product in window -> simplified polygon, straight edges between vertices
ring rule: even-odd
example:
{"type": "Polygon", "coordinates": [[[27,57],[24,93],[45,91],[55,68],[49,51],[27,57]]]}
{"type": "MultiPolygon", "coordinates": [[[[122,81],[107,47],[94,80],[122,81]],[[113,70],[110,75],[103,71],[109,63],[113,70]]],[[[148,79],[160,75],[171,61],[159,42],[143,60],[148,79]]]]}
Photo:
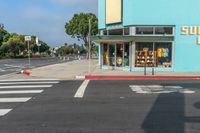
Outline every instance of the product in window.
{"type": "Polygon", "coordinates": [[[169,55],[169,49],[167,48],[164,49],[164,53],[163,57],[168,57],[169,55]]]}
{"type": "Polygon", "coordinates": [[[117,59],[117,65],[122,65],[122,59],[123,58],[119,57],[117,59]]]}
{"type": "Polygon", "coordinates": [[[160,59],[162,57],[162,53],[163,49],[162,48],[158,48],[157,51],[157,55],[160,59]]]}

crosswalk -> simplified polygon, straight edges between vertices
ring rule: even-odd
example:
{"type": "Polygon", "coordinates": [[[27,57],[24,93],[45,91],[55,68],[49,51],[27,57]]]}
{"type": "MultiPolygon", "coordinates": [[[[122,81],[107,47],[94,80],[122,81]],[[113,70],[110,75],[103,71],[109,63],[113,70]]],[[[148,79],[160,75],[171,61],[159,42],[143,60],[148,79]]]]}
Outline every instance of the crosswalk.
{"type": "MultiPolygon", "coordinates": [[[[55,79],[15,79],[13,80],[0,80],[0,112],[0,116],[3,116],[7,114],[13,110],[14,108],[12,105],[13,103],[17,104],[20,103],[24,103],[32,99],[32,97],[31,95],[39,94],[44,92],[45,88],[49,88],[53,86],[54,85],[59,83],[59,80],[55,79]],[[2,107],[1,104],[5,104],[7,105],[11,104],[11,106],[11,108],[1,108],[2,107]]],[[[4,105],[3,107],[5,107],[4,105]]]]}

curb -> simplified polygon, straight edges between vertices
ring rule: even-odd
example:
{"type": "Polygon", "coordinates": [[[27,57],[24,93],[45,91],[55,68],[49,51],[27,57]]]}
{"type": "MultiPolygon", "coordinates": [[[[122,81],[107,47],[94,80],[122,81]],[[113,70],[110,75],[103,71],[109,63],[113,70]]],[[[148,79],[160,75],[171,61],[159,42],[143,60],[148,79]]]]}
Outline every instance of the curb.
{"type": "Polygon", "coordinates": [[[76,76],[77,81],[78,80],[82,80],[86,79],[86,76],[76,76]]]}
{"type": "Polygon", "coordinates": [[[95,80],[102,79],[100,80],[105,79],[111,79],[115,80],[116,78],[116,80],[121,79],[200,79],[200,76],[114,76],[108,75],[104,76],[96,75],[88,75],[84,76],[76,76],[80,78],[78,79],[82,79],[95,80]]]}

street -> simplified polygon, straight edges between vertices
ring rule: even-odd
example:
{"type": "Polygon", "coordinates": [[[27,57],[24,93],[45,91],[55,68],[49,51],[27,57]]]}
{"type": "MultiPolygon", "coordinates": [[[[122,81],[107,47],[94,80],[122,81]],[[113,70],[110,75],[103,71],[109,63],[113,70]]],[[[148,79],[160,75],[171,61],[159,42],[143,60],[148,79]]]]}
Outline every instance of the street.
{"type": "MultiPolygon", "coordinates": [[[[0,60],[0,75],[3,75],[15,72],[19,72],[24,69],[27,69],[29,67],[28,60],[29,59],[2,59],[4,60],[0,60]]],[[[58,57],[52,58],[54,57],[38,58],[31,58],[31,68],[34,68],[48,65],[60,63],[69,61],[74,60],[76,59],[75,56],[73,58],[72,56],[68,58],[70,59],[68,60],[67,56],[65,60],[57,58],[58,57]]]]}
{"type": "Polygon", "coordinates": [[[200,132],[200,89],[200,84],[199,80],[116,80],[72,81],[61,81],[54,79],[48,80],[50,79],[29,79],[24,80],[0,80],[0,132],[5,133],[195,133],[200,132]]]}

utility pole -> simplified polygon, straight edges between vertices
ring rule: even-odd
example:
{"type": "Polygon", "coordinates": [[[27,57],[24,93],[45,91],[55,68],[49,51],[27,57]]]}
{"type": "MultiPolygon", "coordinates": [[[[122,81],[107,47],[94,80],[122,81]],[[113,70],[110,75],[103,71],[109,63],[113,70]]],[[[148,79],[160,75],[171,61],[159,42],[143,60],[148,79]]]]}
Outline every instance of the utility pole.
{"type": "Polygon", "coordinates": [[[25,40],[28,44],[28,56],[29,68],[31,65],[30,52],[30,46],[31,36],[25,36],[25,40]]]}
{"type": "Polygon", "coordinates": [[[91,37],[90,39],[91,35],[91,19],[89,19],[89,29],[88,42],[89,42],[88,46],[89,44],[88,49],[89,63],[89,71],[88,69],[89,73],[90,76],[91,72],[91,37]]]}

